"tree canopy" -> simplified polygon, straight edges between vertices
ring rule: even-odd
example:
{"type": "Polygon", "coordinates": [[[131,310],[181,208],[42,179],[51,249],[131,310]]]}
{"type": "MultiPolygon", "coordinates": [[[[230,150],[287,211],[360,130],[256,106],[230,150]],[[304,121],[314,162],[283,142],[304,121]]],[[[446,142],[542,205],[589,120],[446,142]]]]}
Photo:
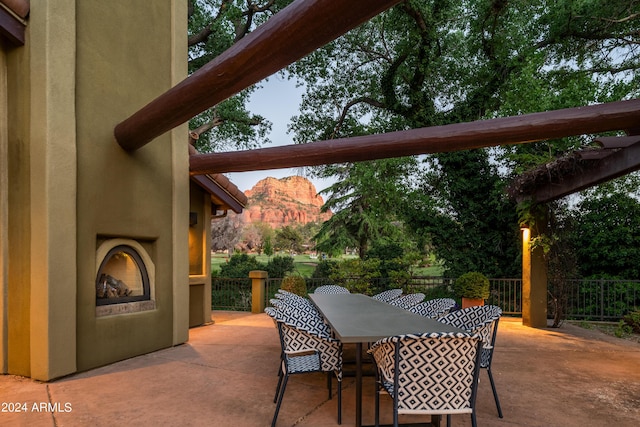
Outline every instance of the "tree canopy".
{"type": "MultiPolygon", "coordinates": [[[[634,1],[604,1],[542,0],[506,2],[499,0],[449,1],[407,0],[291,66],[290,71],[303,80],[307,89],[300,113],[291,123],[297,143],[454,123],[570,107],[636,97],[640,92],[640,83],[636,71],[640,65],[639,5],[634,1]]],[[[333,229],[336,245],[364,229],[383,229],[386,218],[375,217],[375,210],[361,204],[385,189],[385,197],[404,199],[404,220],[423,241],[432,245],[451,274],[480,269],[487,274],[513,274],[518,264],[519,242],[514,204],[506,198],[502,190],[509,177],[568,150],[592,143],[589,138],[571,138],[521,145],[423,156],[422,173],[406,167],[406,175],[378,173],[375,184],[358,182],[360,176],[374,176],[382,162],[316,168],[317,175],[340,177],[327,203],[345,200],[343,188],[351,184],[351,196],[344,206],[344,219],[337,213],[335,222],[342,221],[342,227],[333,229]],[[367,212],[354,225],[354,213],[367,212]],[[413,191],[399,183],[409,183],[413,191]]]]}
{"type": "MultiPolygon", "coordinates": [[[[297,143],[472,121],[639,97],[640,4],[635,0],[454,0],[406,0],[290,66],[286,72],[306,86],[300,112],[289,125],[297,143]]],[[[512,176],[572,149],[591,144],[591,136],[578,137],[487,149],[315,168],[313,175],[336,178],[336,184],[327,190],[327,208],[335,212],[334,219],[321,228],[319,247],[328,253],[347,246],[358,248],[362,257],[379,238],[395,241],[394,234],[402,234],[421,248],[430,247],[444,260],[448,274],[476,270],[487,274],[506,275],[515,273],[519,243],[515,205],[503,193],[504,186],[512,176]]],[[[288,0],[189,0],[189,71],[193,72],[286,5],[288,0]]],[[[250,114],[245,107],[252,87],[192,120],[190,128],[200,150],[211,151],[230,147],[251,148],[268,141],[268,119],[250,114]]]]}

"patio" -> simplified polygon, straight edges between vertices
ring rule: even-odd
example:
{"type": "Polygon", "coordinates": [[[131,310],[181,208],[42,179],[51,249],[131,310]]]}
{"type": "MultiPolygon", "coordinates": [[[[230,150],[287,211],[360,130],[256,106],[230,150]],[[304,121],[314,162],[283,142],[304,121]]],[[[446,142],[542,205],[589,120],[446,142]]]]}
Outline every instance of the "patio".
{"type": "MultiPolygon", "coordinates": [[[[0,376],[0,424],[14,426],[110,426],[114,425],[269,426],[275,406],[272,402],[280,349],[276,330],[270,318],[263,314],[215,311],[213,315],[216,324],[191,329],[188,343],[47,383],[14,376],[0,376]],[[25,404],[26,412],[8,412],[10,404],[25,404]]],[[[560,329],[535,329],[522,326],[520,318],[503,318],[500,323],[493,369],[505,419],[498,419],[486,372],[480,372],[477,418],[479,426],[565,426],[600,425],[635,426],[640,416],[640,344],[617,339],[595,331],[567,325],[560,329]]],[[[336,399],[327,401],[326,379],[322,374],[293,376],[287,389],[278,420],[278,426],[336,426],[336,399]]],[[[347,377],[343,386],[343,425],[348,426],[354,423],[354,378],[347,377]]],[[[364,423],[373,423],[373,379],[367,376],[364,381],[364,423]]],[[[386,396],[382,399],[381,422],[391,422],[390,400],[386,396]]],[[[470,426],[469,416],[453,416],[453,426],[470,426]]]]}

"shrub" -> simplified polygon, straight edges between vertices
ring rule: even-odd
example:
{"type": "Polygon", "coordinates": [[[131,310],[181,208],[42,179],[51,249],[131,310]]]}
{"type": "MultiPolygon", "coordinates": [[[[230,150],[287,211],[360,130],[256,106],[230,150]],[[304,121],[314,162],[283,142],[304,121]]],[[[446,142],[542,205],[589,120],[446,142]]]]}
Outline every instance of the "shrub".
{"type": "Polygon", "coordinates": [[[457,278],[454,284],[454,292],[460,297],[475,299],[487,299],[490,294],[490,284],[488,278],[481,273],[477,272],[468,272],[457,278]]]}
{"type": "Polygon", "coordinates": [[[246,254],[234,254],[227,263],[221,265],[219,277],[238,278],[247,278],[251,270],[265,270],[265,265],[257,260],[254,256],[250,256],[246,254]]]}
{"type": "Polygon", "coordinates": [[[280,287],[281,289],[295,294],[301,296],[305,297],[307,294],[307,289],[305,280],[302,276],[296,275],[289,275],[284,277],[281,283],[280,287]]]}
{"type": "Polygon", "coordinates": [[[633,333],[640,334],[640,309],[637,308],[632,311],[623,317],[622,322],[630,328],[633,333]]]}
{"type": "Polygon", "coordinates": [[[294,271],[294,261],[293,257],[289,256],[274,256],[266,265],[265,270],[267,271],[270,278],[284,278],[288,272],[294,271]]]}

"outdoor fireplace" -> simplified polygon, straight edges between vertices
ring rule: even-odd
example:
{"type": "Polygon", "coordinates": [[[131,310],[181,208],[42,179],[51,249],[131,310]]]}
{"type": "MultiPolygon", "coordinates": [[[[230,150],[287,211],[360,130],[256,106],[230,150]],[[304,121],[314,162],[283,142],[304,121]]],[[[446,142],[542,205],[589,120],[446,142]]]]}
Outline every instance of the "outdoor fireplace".
{"type": "Polygon", "coordinates": [[[110,239],[105,241],[99,246],[96,256],[97,271],[95,284],[96,296],[96,314],[100,316],[148,310],[155,308],[154,293],[154,265],[146,250],[138,241],[127,239],[110,239]]]}

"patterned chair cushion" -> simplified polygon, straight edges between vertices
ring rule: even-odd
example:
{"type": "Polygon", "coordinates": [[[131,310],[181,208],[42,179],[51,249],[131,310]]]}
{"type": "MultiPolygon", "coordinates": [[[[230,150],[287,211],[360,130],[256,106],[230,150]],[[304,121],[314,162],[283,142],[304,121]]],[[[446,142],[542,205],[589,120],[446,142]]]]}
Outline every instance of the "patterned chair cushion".
{"type": "Polygon", "coordinates": [[[314,293],[321,294],[334,294],[351,293],[348,289],[341,286],[335,285],[325,285],[318,287],[314,292],[314,293]]]}
{"type": "Polygon", "coordinates": [[[438,319],[439,321],[465,330],[472,333],[477,333],[481,335],[483,339],[483,344],[485,348],[493,348],[495,336],[494,330],[497,326],[497,321],[501,318],[502,311],[499,307],[491,305],[471,307],[452,312],[438,319]]]}
{"type": "Polygon", "coordinates": [[[393,398],[397,383],[398,413],[450,414],[457,413],[469,413],[473,411],[473,391],[477,377],[477,353],[479,349],[480,336],[461,333],[428,333],[416,335],[405,335],[386,338],[374,343],[369,351],[372,355],[382,377],[381,385],[393,398]],[[394,368],[397,356],[399,369],[397,376],[394,368]]]}
{"type": "Polygon", "coordinates": [[[423,301],[426,295],[422,293],[411,293],[413,294],[408,294],[400,297],[396,299],[389,301],[389,304],[405,309],[408,309],[413,306],[423,301]]]}
{"type": "Polygon", "coordinates": [[[390,289],[385,291],[384,291],[372,296],[372,298],[382,302],[388,302],[397,298],[401,296],[404,290],[400,289],[390,289]]]}
{"type": "Polygon", "coordinates": [[[429,300],[420,303],[408,308],[408,310],[414,313],[425,317],[434,318],[434,319],[442,316],[448,313],[456,304],[455,300],[448,298],[439,298],[435,299],[429,300]]]}

